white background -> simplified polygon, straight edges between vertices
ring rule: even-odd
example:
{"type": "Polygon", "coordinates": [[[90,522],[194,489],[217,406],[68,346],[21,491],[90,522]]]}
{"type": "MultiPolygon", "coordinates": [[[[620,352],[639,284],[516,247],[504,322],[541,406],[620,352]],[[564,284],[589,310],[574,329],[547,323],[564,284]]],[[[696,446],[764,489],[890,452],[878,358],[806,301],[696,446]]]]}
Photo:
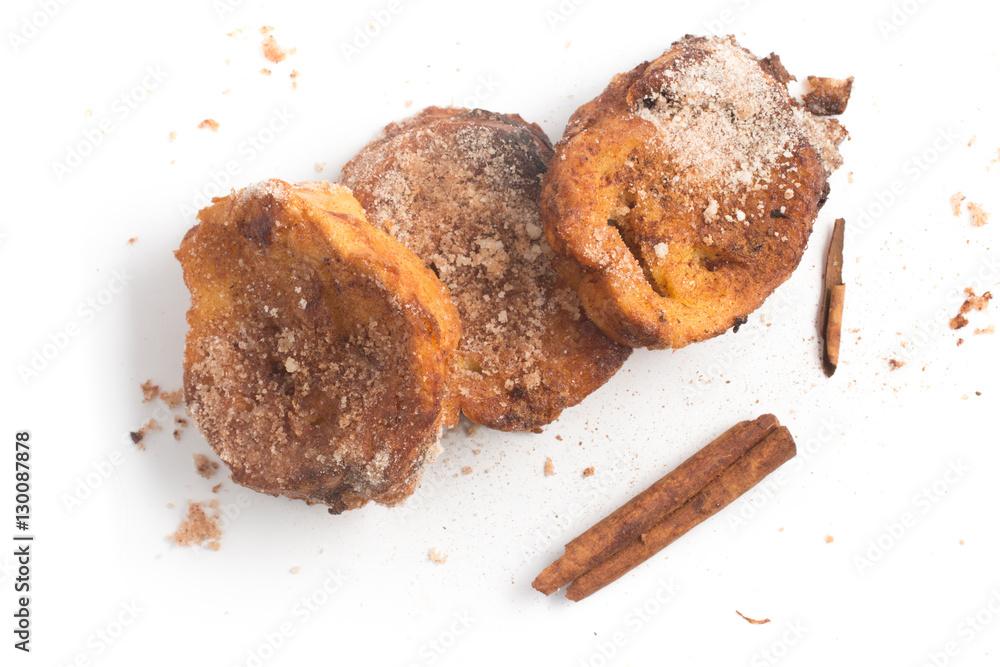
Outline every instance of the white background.
{"type": "MultiPolygon", "coordinates": [[[[874,2],[627,2],[407,2],[350,63],[341,50],[388,2],[243,2],[220,17],[213,2],[69,2],[15,50],[10,35],[22,35],[42,3],[7,0],[0,23],[2,238],[2,438],[30,428],[33,442],[33,649],[30,657],[12,650],[12,548],[0,547],[0,663],[39,665],[253,665],[345,664],[786,665],[893,664],[995,665],[1000,655],[1000,606],[1000,537],[997,533],[998,337],[971,333],[999,320],[996,303],[960,333],[947,328],[966,286],[997,289],[1000,233],[997,4],[965,2],[874,2]],[[140,383],[149,377],[165,389],[179,388],[188,296],[172,253],[193,220],[180,212],[235,160],[235,188],[271,176],[290,181],[337,178],[340,167],[387,123],[432,104],[474,104],[539,122],[554,141],[574,109],[600,92],[613,75],[659,54],[684,33],[731,32],[760,57],[776,51],[793,75],[857,76],[845,123],[853,135],[801,266],[742,330],[674,353],[638,351],[608,384],[539,435],[453,431],[418,495],[402,510],[373,506],[337,517],[302,503],[256,495],[217,475],[211,482],[195,475],[192,453],[212,453],[196,430],[154,432],[141,453],[122,438],[163,408],[141,403],[140,383]],[[580,604],[536,593],[529,583],[569,540],[734,423],[774,411],[796,436],[801,456],[751,501],[739,501],[612,586],[580,604]],[[821,373],[817,325],[823,257],[834,217],[848,218],[845,332],[841,368],[832,380],[821,373]],[[175,547],[164,539],[178,527],[188,501],[215,498],[239,515],[227,523],[220,552],[175,547]],[[959,190],[995,215],[984,229],[952,216],[948,198],[959,190]],[[36,376],[23,380],[18,370],[72,323],[79,329],[36,376]],[[113,125],[81,163],[60,179],[54,169],[105,118],[113,125]],[[295,116],[252,160],[240,145],[266,128],[276,108],[295,116]],[[276,66],[262,59],[258,27],[268,25],[294,55],[276,66]],[[145,85],[156,88],[124,113],[119,97],[145,85]],[[111,457],[121,462],[107,479],[89,474],[111,457]],[[285,625],[291,632],[276,652],[265,643],[285,625]],[[127,288],[111,295],[115,270],[129,277],[127,288]],[[220,122],[218,133],[196,128],[205,117],[220,122]],[[430,547],[448,555],[444,565],[427,560],[430,547]],[[327,596],[328,570],[344,580],[327,596]],[[163,81],[144,80],[146,67],[163,71],[163,81]],[[772,622],[750,626],[735,611],[772,622]],[[306,616],[301,599],[323,600],[306,616]],[[558,474],[542,476],[547,455],[558,474]],[[67,497],[89,495],[69,509],[67,497]],[[908,361],[890,372],[888,359],[908,361]]],[[[13,444],[5,444],[0,488],[0,535],[5,546],[13,532],[13,444]]]]}

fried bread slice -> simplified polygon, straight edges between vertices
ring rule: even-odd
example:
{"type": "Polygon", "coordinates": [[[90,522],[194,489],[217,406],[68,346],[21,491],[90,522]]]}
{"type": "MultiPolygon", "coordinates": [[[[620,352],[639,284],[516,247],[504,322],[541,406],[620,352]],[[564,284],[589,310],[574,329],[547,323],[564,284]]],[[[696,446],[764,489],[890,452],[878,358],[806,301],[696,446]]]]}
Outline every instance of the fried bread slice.
{"type": "Polygon", "coordinates": [[[829,191],[827,178],[841,163],[838,147],[848,133],[835,119],[821,119],[793,101],[787,90],[788,76],[776,55],[760,61],[730,38],[686,37],[657,59],[615,77],[603,93],[573,114],[543,182],[542,209],[545,229],[563,278],[575,285],[588,315],[609,337],[632,347],[677,348],[718,335],[744,321],[795,269],[806,246],[814,220],[829,191]]]}
{"type": "Polygon", "coordinates": [[[625,361],[630,350],[609,340],[584,316],[574,289],[559,278],[552,264],[552,253],[542,233],[539,208],[540,180],[552,155],[551,145],[540,128],[516,116],[473,110],[432,107],[409,119],[390,125],[344,167],[342,178],[365,208],[370,222],[399,240],[429,265],[448,287],[461,317],[463,331],[455,389],[462,410],[472,421],[501,430],[534,430],[556,419],[563,409],[574,405],[607,381],[625,361]]]}
{"type": "Polygon", "coordinates": [[[254,490],[328,505],[332,514],[373,502],[394,506],[412,493],[426,464],[437,456],[442,425],[457,422],[457,406],[446,391],[461,327],[445,287],[410,251],[366,222],[363,210],[345,187],[326,183],[292,185],[269,179],[220,199],[199,213],[200,223],[188,231],[177,253],[191,297],[184,363],[184,385],[188,409],[211,446],[231,469],[234,481],[254,490]]]}

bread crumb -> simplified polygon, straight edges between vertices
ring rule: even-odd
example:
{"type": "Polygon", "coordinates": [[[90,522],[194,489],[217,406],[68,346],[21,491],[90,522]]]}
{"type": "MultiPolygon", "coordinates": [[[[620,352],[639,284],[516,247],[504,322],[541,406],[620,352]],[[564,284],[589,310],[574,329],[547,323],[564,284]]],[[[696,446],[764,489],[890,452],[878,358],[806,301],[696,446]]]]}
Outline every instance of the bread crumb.
{"type": "Polygon", "coordinates": [[[988,222],[990,215],[980,204],[971,201],[968,205],[968,209],[971,213],[973,226],[978,227],[984,227],[988,222]]]}
{"type": "Polygon", "coordinates": [[[966,198],[961,192],[957,192],[951,196],[950,201],[952,207],[954,217],[959,217],[961,213],[961,207],[963,202],[966,198]]]}
{"type": "Polygon", "coordinates": [[[968,325],[968,319],[964,316],[974,309],[978,311],[982,311],[986,309],[992,296],[989,291],[985,292],[980,296],[976,296],[974,292],[971,288],[966,288],[964,292],[967,298],[960,308],[959,313],[950,322],[950,327],[954,330],[960,329],[968,325]]]}
{"type": "Polygon", "coordinates": [[[592,476],[595,474],[595,467],[591,466],[584,469],[582,475],[585,478],[592,476]]]}
{"type": "Polygon", "coordinates": [[[462,474],[465,475],[472,474],[473,470],[471,466],[464,466],[461,470],[462,474]]]}
{"type": "Polygon", "coordinates": [[[222,483],[217,483],[212,489],[212,493],[213,493],[217,494],[221,488],[222,487],[222,483]]]}
{"type": "Polygon", "coordinates": [[[175,409],[179,406],[184,403],[184,393],[183,389],[179,389],[172,392],[160,392],[160,399],[166,404],[169,409],[175,409]]]}
{"type": "Polygon", "coordinates": [[[259,29],[260,34],[265,35],[270,34],[268,33],[273,32],[274,28],[275,27],[271,26],[265,25],[266,26],[261,26],[259,29]]]}
{"type": "Polygon", "coordinates": [[[275,63],[279,63],[286,59],[288,52],[280,46],[272,35],[268,35],[261,43],[264,56],[268,61],[275,63]]]}
{"type": "MultiPolygon", "coordinates": [[[[179,546],[201,545],[208,540],[207,549],[218,551],[220,547],[218,540],[221,535],[221,530],[217,522],[219,515],[217,507],[213,507],[215,516],[210,516],[205,512],[205,502],[196,502],[188,500],[188,513],[175,533],[167,537],[168,541],[173,541],[179,546]]],[[[218,506],[215,500],[210,505],[218,506]]]]}
{"type": "Polygon", "coordinates": [[[442,564],[447,561],[448,556],[440,552],[435,548],[431,548],[428,553],[428,556],[431,561],[435,563],[442,564]]]}
{"type": "Polygon", "coordinates": [[[140,385],[143,393],[143,404],[156,398],[159,394],[160,390],[158,385],[153,384],[151,378],[140,385]]]}
{"type": "Polygon", "coordinates": [[[145,450],[145,446],[142,439],[151,431],[157,430],[161,430],[161,427],[157,421],[151,418],[137,431],[130,433],[130,437],[140,450],[145,450]]]}
{"type": "Polygon", "coordinates": [[[544,476],[553,476],[555,473],[555,468],[551,458],[546,456],[544,467],[544,476]]]}
{"type": "Polygon", "coordinates": [[[270,69],[266,68],[262,68],[260,71],[261,74],[267,76],[271,76],[272,73],[270,69]]]}
{"type": "Polygon", "coordinates": [[[407,100],[406,102],[405,100],[404,106],[405,108],[409,108],[412,107],[413,103],[413,101],[411,100],[407,100]]]}
{"type": "Polygon", "coordinates": [[[290,569],[290,573],[294,575],[295,575],[299,574],[300,570],[300,566],[295,566],[290,569]]]}
{"type": "Polygon", "coordinates": [[[171,131],[168,136],[168,138],[170,142],[174,142],[177,136],[177,132],[175,131],[171,131]]]}
{"type": "Polygon", "coordinates": [[[207,479],[212,477],[220,465],[216,462],[211,460],[205,455],[196,453],[193,456],[197,473],[201,476],[207,479]]]}
{"type": "Polygon", "coordinates": [[[849,171],[847,175],[847,181],[850,185],[854,182],[853,171],[849,171]]]}
{"type": "Polygon", "coordinates": [[[316,172],[321,172],[325,169],[326,163],[327,162],[317,162],[314,166],[316,172]]]}
{"type": "Polygon", "coordinates": [[[991,324],[984,328],[976,328],[973,333],[976,335],[991,334],[995,334],[995,325],[991,324]]]}
{"type": "Polygon", "coordinates": [[[175,440],[180,441],[181,437],[180,431],[176,428],[173,432],[173,436],[175,440]]]}
{"type": "Polygon", "coordinates": [[[213,119],[206,119],[197,125],[198,129],[209,129],[214,132],[217,132],[219,127],[219,123],[213,119]]]}
{"type": "Polygon", "coordinates": [[[297,90],[298,84],[297,80],[300,75],[299,71],[293,69],[290,74],[290,78],[292,79],[292,88],[297,90]]]}
{"type": "Polygon", "coordinates": [[[959,338],[956,342],[956,346],[962,346],[964,343],[965,342],[963,338],[959,338]]]}
{"type": "Polygon", "coordinates": [[[481,425],[471,422],[464,427],[465,434],[469,437],[473,437],[477,435],[481,425]]]}
{"type": "Polygon", "coordinates": [[[132,237],[128,240],[128,244],[133,245],[136,243],[137,239],[137,237],[132,237]]]}
{"type": "Polygon", "coordinates": [[[894,359],[889,359],[888,364],[889,362],[889,367],[892,372],[899,369],[906,365],[905,361],[894,359]]]}
{"type": "Polygon", "coordinates": [[[963,540],[959,540],[959,544],[962,545],[966,544],[965,543],[965,541],[963,540]]]}
{"type": "Polygon", "coordinates": [[[834,540],[833,536],[829,535],[827,535],[825,539],[826,543],[832,543],[835,541],[834,540]]]}

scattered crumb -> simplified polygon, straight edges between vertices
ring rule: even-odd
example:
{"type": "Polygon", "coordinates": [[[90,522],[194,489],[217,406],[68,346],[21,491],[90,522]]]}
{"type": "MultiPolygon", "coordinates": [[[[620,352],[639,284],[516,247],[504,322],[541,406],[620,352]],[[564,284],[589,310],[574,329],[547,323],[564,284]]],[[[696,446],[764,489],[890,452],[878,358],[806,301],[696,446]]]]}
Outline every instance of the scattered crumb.
{"type": "MultiPolygon", "coordinates": [[[[906,365],[905,361],[894,359],[889,359],[888,361],[890,370],[894,371],[899,369],[906,365]]],[[[833,541],[831,539],[827,541],[833,541]]]]}
{"type": "Polygon", "coordinates": [[[850,184],[854,182],[853,171],[849,171],[847,175],[847,182],[850,184]]]}
{"type": "Polygon", "coordinates": [[[286,59],[289,52],[280,46],[272,35],[268,35],[261,43],[264,56],[268,61],[275,63],[279,63],[286,59]]]}
{"type": "Polygon", "coordinates": [[[779,527],[778,530],[779,532],[783,532],[784,530],[784,528],[783,527],[779,527]]]}
{"type": "Polygon", "coordinates": [[[221,488],[223,483],[219,483],[212,487],[212,493],[213,493],[217,494],[221,488]]]}
{"type": "Polygon", "coordinates": [[[969,323],[965,315],[974,309],[978,311],[984,311],[993,297],[989,291],[985,292],[980,296],[976,296],[974,292],[971,288],[967,288],[963,291],[968,297],[960,308],[958,315],[950,321],[950,327],[955,330],[963,328],[969,323]]]}
{"type": "Polygon", "coordinates": [[[833,536],[829,535],[827,535],[825,539],[826,543],[832,543],[835,541],[834,540],[833,536]]]}
{"type": "Polygon", "coordinates": [[[473,450],[473,454],[478,456],[481,452],[481,449],[477,449],[479,448],[473,450]]]}
{"type": "Polygon", "coordinates": [[[231,31],[233,32],[227,33],[227,37],[231,37],[235,38],[236,37],[246,29],[244,28],[238,28],[231,31]]]}
{"type": "Polygon", "coordinates": [[[974,202],[970,202],[967,207],[972,216],[972,222],[974,227],[982,227],[986,225],[991,215],[979,204],[974,202]]]}
{"type": "Polygon", "coordinates": [[[316,162],[314,166],[316,171],[318,172],[322,172],[325,168],[326,164],[326,162],[316,162]]]}
{"type": "Polygon", "coordinates": [[[446,562],[448,557],[440,552],[435,548],[431,548],[428,553],[429,559],[435,563],[442,564],[446,562]]]}
{"type": "Polygon", "coordinates": [[[171,131],[168,136],[170,142],[174,142],[177,136],[177,132],[175,131],[171,131]]]}
{"type": "Polygon", "coordinates": [[[583,470],[582,475],[585,478],[592,476],[595,474],[595,469],[592,465],[583,470]]]}
{"type": "Polygon", "coordinates": [[[159,394],[160,390],[158,385],[153,384],[151,378],[140,385],[143,393],[143,404],[156,398],[159,394]]]}
{"type": "Polygon", "coordinates": [[[173,432],[173,436],[175,440],[180,441],[181,437],[180,430],[176,428],[173,432]]]}
{"type": "Polygon", "coordinates": [[[965,543],[965,541],[963,540],[959,540],[959,544],[962,545],[966,544],[965,543]]]}
{"type": "Polygon", "coordinates": [[[272,73],[270,69],[266,68],[261,68],[260,73],[266,76],[270,76],[272,73]]]}
{"type": "Polygon", "coordinates": [[[206,119],[197,125],[198,129],[209,129],[213,131],[213,132],[217,132],[219,127],[219,123],[213,119],[206,119]]]}
{"type": "Polygon", "coordinates": [[[180,546],[201,545],[208,540],[207,549],[219,551],[220,545],[218,539],[222,534],[217,522],[219,515],[216,500],[209,505],[215,509],[214,516],[210,517],[205,510],[205,502],[196,502],[188,500],[188,513],[176,532],[166,538],[180,546]]]}
{"type": "Polygon", "coordinates": [[[85,117],[92,117],[93,113],[93,109],[92,108],[88,108],[85,112],[85,117]]]}
{"type": "Polygon", "coordinates": [[[973,333],[976,335],[991,334],[995,334],[995,325],[991,324],[984,328],[976,328],[973,333]]]}
{"type": "Polygon", "coordinates": [[[962,346],[964,343],[965,342],[963,338],[959,338],[956,342],[956,346],[962,346]]]}
{"type": "Polygon", "coordinates": [[[130,433],[130,437],[140,450],[145,450],[145,446],[142,439],[151,431],[160,430],[161,428],[157,421],[151,418],[149,421],[138,430],[130,433]]]}
{"type": "Polygon", "coordinates": [[[292,79],[292,85],[293,89],[297,89],[298,85],[298,80],[297,80],[300,75],[299,71],[293,69],[290,74],[290,78],[292,79]]]}
{"type": "Polygon", "coordinates": [[[179,406],[184,403],[184,393],[183,389],[179,389],[172,392],[160,392],[160,399],[166,404],[169,409],[175,409],[179,406]]]}
{"type": "Polygon", "coordinates": [[[950,201],[952,207],[954,217],[959,217],[961,212],[961,208],[962,204],[966,198],[961,192],[957,192],[951,196],[950,201]]]}
{"type": "Polygon", "coordinates": [[[736,612],[738,615],[749,623],[754,624],[766,624],[771,622],[769,618],[766,618],[762,620],[758,620],[750,618],[746,616],[737,610],[736,612]]]}
{"type": "Polygon", "coordinates": [[[551,458],[546,456],[544,467],[544,476],[553,476],[555,473],[555,468],[551,458]]]}
{"type": "Polygon", "coordinates": [[[212,477],[220,465],[216,462],[211,460],[205,455],[196,453],[193,456],[197,473],[201,476],[207,479],[212,477]]]}
{"type": "Polygon", "coordinates": [[[128,240],[128,244],[132,245],[136,243],[137,239],[137,237],[132,237],[128,240]]]}
{"type": "Polygon", "coordinates": [[[406,100],[404,104],[405,108],[408,108],[412,107],[413,103],[413,101],[411,100],[406,100]]]}
{"type": "Polygon", "coordinates": [[[970,139],[967,144],[968,147],[971,147],[976,140],[976,135],[973,135],[970,139]]]}
{"type": "Polygon", "coordinates": [[[182,417],[175,417],[175,424],[181,427],[187,427],[188,423],[187,419],[182,417]]]}
{"type": "Polygon", "coordinates": [[[473,470],[471,466],[464,466],[461,470],[462,474],[465,475],[472,474],[473,470]]]}
{"type": "Polygon", "coordinates": [[[557,441],[562,441],[563,439],[561,435],[556,435],[555,437],[557,441]]]}
{"type": "Polygon", "coordinates": [[[265,25],[266,26],[261,26],[259,29],[260,34],[265,35],[269,34],[269,33],[273,32],[274,28],[273,26],[269,26],[265,25]]]}
{"type": "Polygon", "coordinates": [[[481,425],[471,422],[466,425],[464,429],[467,436],[472,437],[476,436],[480,428],[481,425]]]}
{"type": "Polygon", "coordinates": [[[223,91],[222,92],[223,95],[226,95],[230,94],[231,90],[231,88],[228,88],[223,91]]]}
{"type": "Polygon", "coordinates": [[[299,574],[300,570],[300,566],[295,566],[290,569],[290,573],[294,575],[295,575],[299,574]]]}

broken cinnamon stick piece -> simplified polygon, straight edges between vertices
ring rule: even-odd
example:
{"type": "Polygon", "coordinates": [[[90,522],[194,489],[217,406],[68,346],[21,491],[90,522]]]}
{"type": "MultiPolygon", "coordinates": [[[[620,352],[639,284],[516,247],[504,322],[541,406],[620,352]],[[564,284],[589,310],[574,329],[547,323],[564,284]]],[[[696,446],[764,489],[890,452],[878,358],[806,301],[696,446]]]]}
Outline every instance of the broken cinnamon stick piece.
{"type": "Polygon", "coordinates": [[[792,458],[796,452],[795,444],[787,428],[781,427],[768,434],[765,438],[720,475],[708,483],[704,489],[663,520],[644,533],[642,540],[636,539],[574,581],[567,590],[567,598],[576,601],[584,599],[616,580],[648,559],[708,518],[715,514],[756,485],[781,465],[792,458]]]}
{"type": "Polygon", "coordinates": [[[643,534],[680,507],[703,489],[709,481],[719,476],[780,425],[773,414],[765,414],[753,421],[745,421],[735,425],[633,499],[566,545],[564,555],[549,566],[534,581],[531,586],[548,596],[594,567],[633,540],[644,539],[643,534]]]}
{"type": "Polygon", "coordinates": [[[824,369],[828,377],[834,374],[838,366],[845,288],[842,276],[845,220],[841,218],[836,220],[833,234],[828,252],[824,282],[824,300],[822,333],[825,339],[824,352],[824,369]]]}

